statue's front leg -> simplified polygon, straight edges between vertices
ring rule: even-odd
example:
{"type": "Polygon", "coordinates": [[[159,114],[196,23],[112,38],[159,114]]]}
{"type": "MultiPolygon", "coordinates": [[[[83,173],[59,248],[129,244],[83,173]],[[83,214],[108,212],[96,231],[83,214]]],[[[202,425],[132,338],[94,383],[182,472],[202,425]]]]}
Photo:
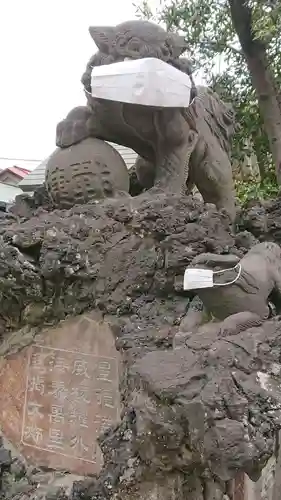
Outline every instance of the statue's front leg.
{"type": "Polygon", "coordinates": [[[179,110],[171,110],[167,109],[162,113],[155,116],[155,127],[157,131],[156,160],[156,166],[154,188],[173,193],[185,194],[186,190],[186,184],[188,177],[190,156],[196,145],[198,139],[198,135],[196,131],[191,129],[189,125],[179,110]]]}
{"type": "Polygon", "coordinates": [[[186,183],[188,176],[189,159],[196,142],[197,136],[196,132],[190,131],[186,141],[170,150],[160,149],[156,163],[156,173],[154,187],[166,191],[174,193],[185,194],[186,192],[186,183]]]}
{"type": "Polygon", "coordinates": [[[195,296],[192,300],[189,306],[188,310],[186,314],[179,325],[179,329],[175,336],[173,340],[173,347],[177,348],[181,347],[185,345],[185,341],[198,331],[198,329],[202,323],[206,320],[206,312],[203,303],[199,297],[195,296]]]}
{"type": "Polygon", "coordinates": [[[65,119],[58,123],[56,130],[56,146],[62,148],[66,148],[78,143],[87,138],[90,137],[91,134],[89,126],[89,122],[92,117],[92,113],[90,109],[86,106],[81,106],[74,108],[70,111],[65,119]]]}

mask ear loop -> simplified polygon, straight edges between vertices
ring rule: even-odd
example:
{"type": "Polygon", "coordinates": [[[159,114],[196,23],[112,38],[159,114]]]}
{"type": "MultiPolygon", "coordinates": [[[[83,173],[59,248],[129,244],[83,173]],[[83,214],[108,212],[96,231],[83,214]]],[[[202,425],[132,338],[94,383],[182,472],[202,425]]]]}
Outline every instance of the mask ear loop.
{"type": "Polygon", "coordinates": [[[241,274],[241,264],[239,263],[234,267],[218,271],[214,271],[213,274],[221,274],[225,272],[233,270],[239,268],[237,276],[231,281],[227,283],[215,283],[212,285],[217,286],[225,286],[233,284],[240,278],[241,274]]]}

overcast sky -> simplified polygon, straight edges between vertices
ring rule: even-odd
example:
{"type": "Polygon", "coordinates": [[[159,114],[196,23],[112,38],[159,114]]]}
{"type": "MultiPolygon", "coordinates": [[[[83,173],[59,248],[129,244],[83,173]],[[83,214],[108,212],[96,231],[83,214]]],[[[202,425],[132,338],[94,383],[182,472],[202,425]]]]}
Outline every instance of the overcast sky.
{"type": "MultiPolygon", "coordinates": [[[[44,160],[55,148],[55,135],[56,125],[73,107],[84,104],[85,100],[80,80],[89,59],[97,49],[88,32],[89,25],[113,25],[136,17],[134,3],[140,3],[137,0],[77,0],[0,0],[0,45],[1,49],[0,68],[1,79],[0,90],[0,169],[15,164],[28,168],[35,167],[38,163],[29,163],[1,160],[3,157],[44,160]]],[[[159,5],[160,0],[149,0],[149,4],[154,8],[159,5]]]]}
{"type": "Polygon", "coordinates": [[[88,32],[88,25],[112,25],[135,17],[135,9],[130,0],[0,0],[0,45],[1,49],[0,68],[1,75],[0,94],[0,157],[27,158],[43,159],[50,154],[55,147],[55,130],[57,122],[61,120],[73,106],[82,105],[85,101],[80,80],[88,60],[96,49],[95,45],[88,32]]]}

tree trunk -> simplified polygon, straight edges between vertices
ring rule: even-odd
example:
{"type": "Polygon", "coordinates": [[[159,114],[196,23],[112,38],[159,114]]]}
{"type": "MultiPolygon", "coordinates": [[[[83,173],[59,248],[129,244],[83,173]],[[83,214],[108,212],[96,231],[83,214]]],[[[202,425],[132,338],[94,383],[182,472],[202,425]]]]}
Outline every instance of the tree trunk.
{"type": "Polygon", "coordinates": [[[250,8],[245,0],[228,0],[229,2],[233,26],[238,36],[244,56],[246,60],[253,86],[256,92],[260,111],[264,124],[264,128],[269,140],[270,148],[275,165],[278,184],[281,184],[281,111],[273,77],[267,58],[266,48],[262,41],[254,38],[254,34],[252,31],[252,17],[250,8]]]}
{"type": "Polygon", "coordinates": [[[258,169],[259,167],[260,178],[261,182],[265,181],[265,180],[267,176],[267,157],[265,157],[265,155],[264,151],[261,151],[260,145],[262,132],[261,129],[255,137],[252,136],[253,150],[255,153],[257,159],[258,169]]]}
{"type": "Polygon", "coordinates": [[[275,89],[275,87],[266,58],[266,54],[260,51],[252,56],[246,56],[247,63],[252,79],[253,85],[256,91],[260,110],[264,123],[264,127],[268,138],[273,159],[275,164],[278,183],[281,184],[281,111],[275,89]]]}
{"type": "Polygon", "coordinates": [[[276,461],[277,459],[275,474],[275,480],[273,489],[273,493],[272,500],[278,500],[280,499],[281,481],[281,452],[280,441],[281,433],[279,432],[277,436],[277,443],[276,449],[277,447],[276,454],[276,461]]]}

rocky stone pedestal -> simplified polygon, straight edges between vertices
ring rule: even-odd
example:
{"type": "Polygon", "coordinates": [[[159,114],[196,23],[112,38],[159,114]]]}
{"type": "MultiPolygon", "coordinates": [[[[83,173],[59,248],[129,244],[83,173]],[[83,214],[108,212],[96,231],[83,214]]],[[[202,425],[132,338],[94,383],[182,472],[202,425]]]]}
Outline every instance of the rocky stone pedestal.
{"type": "Polygon", "coordinates": [[[0,223],[0,356],[0,424],[3,433],[20,456],[23,466],[20,473],[13,472],[14,456],[1,473],[3,477],[2,497],[20,500],[56,498],[78,500],[236,500],[230,487],[245,473],[253,482],[258,481],[267,462],[274,455],[276,434],[281,427],[280,361],[281,357],[281,324],[278,316],[246,331],[222,338],[214,327],[186,337],[184,343],[174,342],[193,297],[179,287],[185,268],[198,253],[205,252],[244,254],[253,239],[246,231],[237,237],[232,234],[226,217],[211,206],[206,206],[190,197],[143,195],[135,199],[109,200],[65,210],[45,211],[41,208],[30,217],[2,216],[0,223]],[[24,493],[14,492],[20,481],[24,481],[24,493]]]}

